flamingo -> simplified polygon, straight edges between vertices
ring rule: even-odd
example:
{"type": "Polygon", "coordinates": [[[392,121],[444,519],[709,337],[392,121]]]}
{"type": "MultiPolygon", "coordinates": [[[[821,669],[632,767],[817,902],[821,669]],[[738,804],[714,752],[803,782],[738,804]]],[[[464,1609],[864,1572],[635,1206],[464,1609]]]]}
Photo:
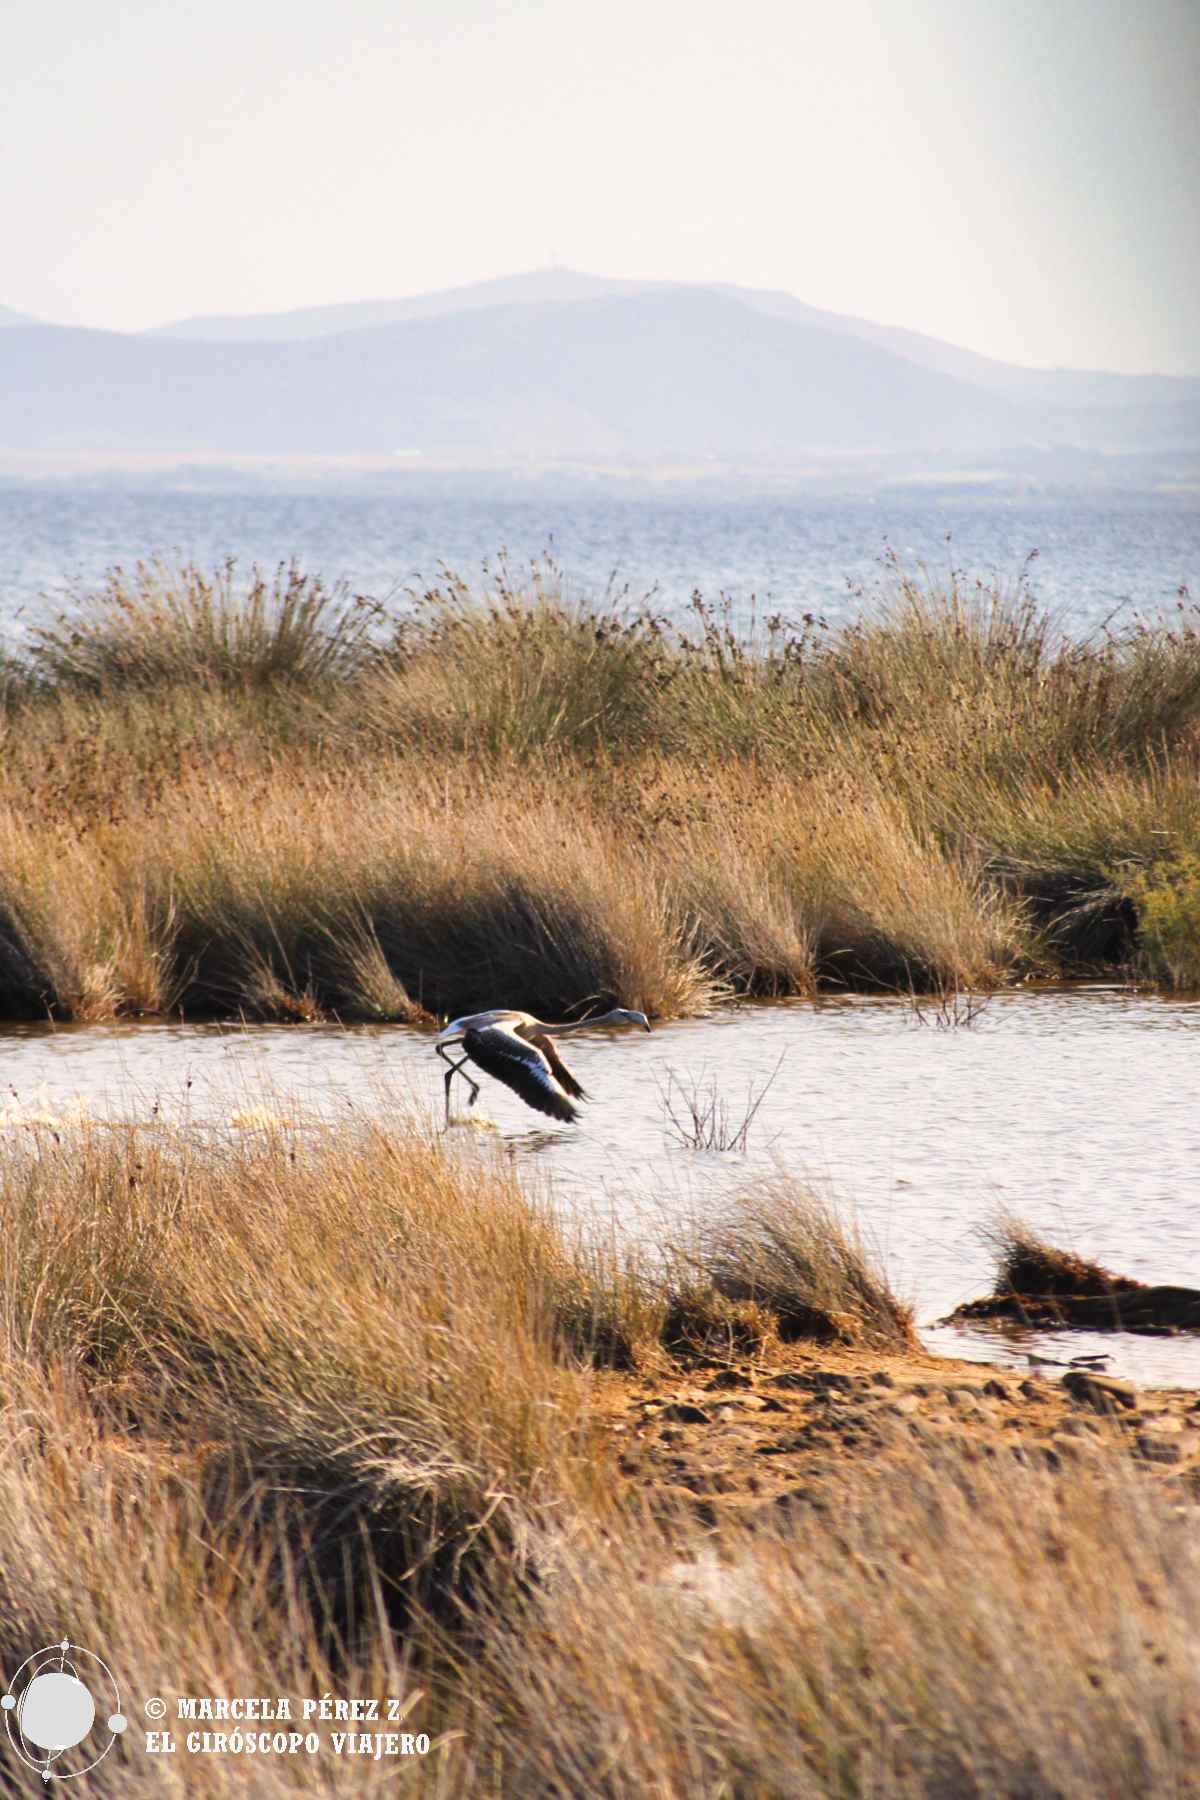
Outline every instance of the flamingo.
{"type": "Polygon", "coordinates": [[[450,1118],[450,1088],[454,1074],[461,1073],[472,1090],[468,1105],[475,1105],[480,1088],[465,1071],[468,1059],[509,1087],[531,1107],[561,1121],[574,1121],[579,1113],[573,1102],[588,1095],[558,1054],[551,1038],[582,1030],[623,1023],[638,1024],[649,1032],[649,1021],[643,1012],[618,1007],[602,1015],[567,1024],[547,1024],[526,1013],[514,1010],[496,1009],[454,1019],[439,1032],[435,1044],[436,1053],[450,1065],[445,1080],[447,1125],[450,1118]],[[455,1063],[445,1046],[460,1043],[465,1055],[455,1063]]]}

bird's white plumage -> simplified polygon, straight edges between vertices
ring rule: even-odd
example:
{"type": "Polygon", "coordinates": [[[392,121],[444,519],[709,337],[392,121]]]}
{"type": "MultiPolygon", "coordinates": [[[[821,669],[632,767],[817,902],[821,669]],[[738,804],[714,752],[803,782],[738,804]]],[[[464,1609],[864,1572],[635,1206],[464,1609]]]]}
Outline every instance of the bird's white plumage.
{"type": "Polygon", "coordinates": [[[531,1015],[519,1011],[502,1009],[494,1009],[473,1015],[466,1015],[451,1021],[439,1031],[435,1043],[440,1044],[460,1041],[468,1030],[481,1030],[493,1026],[507,1026],[511,1029],[518,1025],[527,1026],[535,1023],[531,1015]]]}
{"type": "Polygon", "coordinates": [[[554,1037],[606,1024],[637,1023],[649,1032],[649,1022],[642,1012],[618,1008],[598,1017],[556,1025],[547,1024],[520,1010],[496,1009],[453,1019],[440,1030],[435,1041],[436,1052],[451,1066],[445,1078],[447,1117],[449,1123],[450,1084],[455,1072],[463,1075],[472,1089],[470,1104],[474,1104],[479,1088],[465,1072],[465,1061],[472,1061],[516,1092],[528,1105],[568,1123],[579,1115],[573,1101],[588,1097],[552,1042],[554,1037]],[[457,1065],[446,1053],[446,1045],[460,1044],[465,1054],[457,1065]]]}

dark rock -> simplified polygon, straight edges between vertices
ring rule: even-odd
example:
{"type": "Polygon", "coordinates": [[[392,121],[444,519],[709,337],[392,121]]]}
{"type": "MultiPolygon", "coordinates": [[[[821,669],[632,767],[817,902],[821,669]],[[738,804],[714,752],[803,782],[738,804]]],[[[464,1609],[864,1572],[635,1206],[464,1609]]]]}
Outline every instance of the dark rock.
{"type": "Polygon", "coordinates": [[[1180,1444],[1167,1438],[1139,1432],[1135,1440],[1138,1453],[1146,1460],[1161,1464],[1177,1464],[1183,1460],[1183,1450],[1180,1444]]]}
{"type": "Polygon", "coordinates": [[[713,1416],[700,1406],[686,1402],[672,1402],[665,1406],[657,1416],[662,1420],[682,1424],[709,1424],[713,1416]]]}
{"type": "Polygon", "coordinates": [[[771,1384],[777,1387],[815,1392],[832,1391],[846,1392],[853,1391],[858,1385],[856,1378],[843,1372],[825,1370],[812,1372],[785,1371],[771,1378],[771,1384]]]}
{"type": "Polygon", "coordinates": [[[1137,1406],[1137,1393],[1131,1385],[1097,1373],[1080,1370],[1072,1370],[1062,1377],[1062,1385],[1076,1402],[1089,1405],[1099,1412],[1114,1412],[1120,1409],[1135,1410],[1137,1406]]]}

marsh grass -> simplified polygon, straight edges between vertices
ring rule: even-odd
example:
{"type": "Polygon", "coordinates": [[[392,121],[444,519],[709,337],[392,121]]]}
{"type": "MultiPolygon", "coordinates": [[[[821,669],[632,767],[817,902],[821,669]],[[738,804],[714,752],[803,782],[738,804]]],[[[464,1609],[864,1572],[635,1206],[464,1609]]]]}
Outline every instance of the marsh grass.
{"type": "Polygon", "coordinates": [[[1132,902],[1138,922],[1138,962],[1148,978],[1168,988],[1191,992],[1200,990],[1200,856],[1190,849],[1172,850],[1146,866],[1129,869],[1122,884],[1125,896],[1132,902]]]}
{"type": "Polygon", "coordinates": [[[35,679],[52,688],[94,694],[177,686],[210,686],[239,690],[283,683],[309,689],[357,675],[365,661],[372,617],[343,588],[327,589],[318,577],[305,576],[293,562],[268,572],[254,566],[242,583],[232,558],[211,574],[190,563],[172,569],[160,562],[139,563],[131,570],[114,569],[98,593],[84,598],[54,626],[35,628],[30,632],[30,666],[35,679]]]}
{"type": "MultiPolygon", "coordinates": [[[[755,1188],[717,1235],[672,1271],[583,1248],[501,1159],[455,1149],[405,1115],[326,1133],[280,1123],[249,1138],[145,1127],[34,1130],[0,1141],[0,1511],[0,1667],[63,1634],[102,1650],[130,1695],[398,1694],[434,1749],[402,1771],[405,1790],[456,1799],[479,1794],[677,1796],[723,1792],[864,1795],[1186,1793],[1195,1763],[1197,1583],[1190,1523],[1118,1468],[1080,1468],[1058,1483],[1043,1470],[902,1434],[825,1493],[725,1516],[718,1526],[644,1506],[622,1477],[596,1398],[599,1369],[702,1347],[707,1355],[760,1350],[819,1309],[854,1341],[905,1354],[906,1317],[833,1215],[783,1179],[755,1188]],[[702,1339],[676,1340],[679,1307],[702,1339]]],[[[131,1730],[92,1776],[89,1792],[116,1797],[377,1792],[381,1769],[329,1757],[145,1757],[131,1730]]],[[[6,1792],[42,1792],[38,1777],[5,1767],[6,1792]]]]}
{"type": "MultiPolygon", "coordinates": [[[[500,1158],[452,1151],[405,1116],[316,1137],[285,1121],[233,1141],[158,1127],[42,1126],[0,1144],[0,1362],[5,1370],[6,1457],[1,1477],[32,1534],[48,1506],[62,1505],[57,1549],[32,1586],[20,1563],[23,1526],[0,1547],[0,1592],[12,1597],[0,1645],[6,1655],[52,1602],[95,1628],[129,1670],[143,1665],[158,1617],[182,1582],[195,1582],[181,1624],[166,1635],[188,1670],[213,1655],[214,1588],[241,1621],[264,1608],[269,1624],[261,1643],[281,1648],[292,1614],[302,1620],[294,1648],[318,1668],[380,1652],[380,1634],[447,1629],[485,1596],[513,1595],[530,1576],[531,1547],[567,1507],[605,1518],[618,1491],[589,1406],[591,1371],[662,1357],[679,1291],[660,1270],[572,1238],[500,1158]],[[104,1545],[79,1540],[118,1507],[153,1521],[152,1593],[123,1621],[126,1575],[107,1585],[104,1545]],[[66,1477],[73,1457],[101,1479],[79,1521],[69,1524],[82,1476],[66,1477]],[[184,1544],[198,1536],[216,1559],[211,1570],[184,1544]],[[48,1443],[38,1413],[62,1420],[62,1432],[48,1443]]],[[[706,1300],[710,1320],[770,1333],[769,1303],[730,1308],[720,1296],[706,1300]]],[[[700,1266],[696,1280],[716,1296],[719,1282],[700,1266]]]]}
{"type": "Polygon", "coordinates": [[[698,1229],[694,1246],[680,1252],[677,1266],[684,1274],[681,1290],[704,1293],[706,1286],[727,1303],[759,1308],[782,1340],[801,1338],[902,1352],[917,1345],[911,1308],[894,1296],[877,1259],[856,1227],[812,1191],[784,1173],[754,1178],[731,1199],[724,1212],[698,1229]]]}
{"type": "Polygon", "coordinates": [[[1083,1469],[1063,1483],[1036,1469],[896,1443],[882,1475],[860,1467],[824,1494],[801,1495],[773,1528],[706,1532],[685,1521],[616,1534],[582,1532],[563,1552],[553,1585],[532,1594],[515,1635],[508,1617],[493,1621],[485,1669],[492,1702],[477,1736],[511,1730],[510,1791],[560,1797],[585,1793],[625,1800],[719,1794],[862,1797],[1004,1796],[1009,1800],[1196,1793],[1192,1755],[1200,1687],[1194,1648],[1199,1619],[1195,1535],[1187,1521],[1137,1491],[1132,1473],[1083,1469]]]}
{"type": "Polygon", "coordinates": [[[0,1261],[7,1366],[70,1385],[81,1409],[98,1408],[96,1430],[187,1474],[189,1507],[200,1508],[223,1558],[234,1540],[253,1539],[254,1581],[276,1610],[298,1605],[325,1658],[352,1655],[382,1629],[459,1606],[482,1580],[515,1576],[529,1520],[596,1481],[583,1371],[592,1359],[613,1360],[615,1332],[638,1323],[633,1294],[605,1287],[601,1266],[575,1255],[542,1206],[525,1198],[501,1165],[450,1157],[417,1127],[352,1131],[335,1145],[281,1129],[233,1144],[203,1144],[163,1130],[39,1132],[33,1145],[1,1151],[6,1228],[0,1261]]]}
{"type": "Polygon", "coordinates": [[[216,574],[151,567],[120,575],[70,623],[36,638],[2,700],[0,1006],[8,1016],[95,1019],[136,1013],[403,1020],[501,1003],[561,1016],[591,997],[665,1017],[704,1010],[724,993],[794,995],[830,988],[982,994],[1027,973],[1047,979],[1099,969],[1192,989],[1200,848],[1200,634],[1187,604],[1164,625],[1073,644],[1023,592],[1007,598],[951,580],[942,592],[905,580],[845,632],[769,619],[755,637],[699,601],[683,626],[565,598],[552,571],[525,591],[498,577],[479,595],[449,577],[397,623],[290,569],[240,582],[229,564],[216,574]]]}
{"type": "Polygon", "coordinates": [[[444,755],[463,754],[518,761],[550,752],[585,756],[659,734],[662,697],[674,674],[663,621],[650,614],[595,609],[567,598],[557,571],[534,565],[530,587],[516,588],[504,571],[479,593],[454,576],[420,596],[414,612],[400,620],[379,671],[368,680],[356,704],[363,724],[386,738],[444,755]]]}

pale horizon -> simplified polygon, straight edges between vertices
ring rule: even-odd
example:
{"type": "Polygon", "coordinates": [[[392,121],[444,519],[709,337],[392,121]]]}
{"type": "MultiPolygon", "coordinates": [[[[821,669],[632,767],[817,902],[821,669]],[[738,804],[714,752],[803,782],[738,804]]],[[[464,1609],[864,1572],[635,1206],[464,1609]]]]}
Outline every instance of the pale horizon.
{"type": "Polygon", "coordinates": [[[625,279],[782,290],[816,307],[908,329],[1008,363],[1035,367],[1200,375],[1200,13],[1189,0],[1066,0],[1051,9],[1034,0],[847,0],[839,7],[746,0],[734,17],[714,0],[616,1],[599,22],[581,7],[492,9],[479,0],[414,0],[399,20],[384,0],[351,0],[335,13],[313,0],[245,6],[216,0],[200,15],[131,0],[116,14],[62,0],[11,20],[0,88],[0,198],[5,224],[0,303],[51,322],[139,332],[193,315],[248,315],[431,293],[520,271],[562,267],[625,279]]]}

